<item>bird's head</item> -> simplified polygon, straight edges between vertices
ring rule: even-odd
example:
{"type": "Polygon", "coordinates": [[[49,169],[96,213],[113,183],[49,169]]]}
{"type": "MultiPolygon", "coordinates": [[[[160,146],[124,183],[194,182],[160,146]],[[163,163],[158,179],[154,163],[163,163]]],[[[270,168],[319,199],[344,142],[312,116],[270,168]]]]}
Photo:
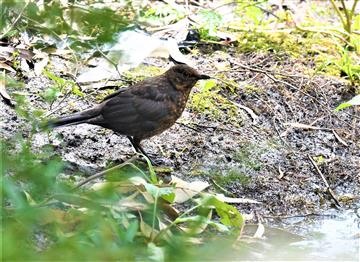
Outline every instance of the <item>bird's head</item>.
{"type": "Polygon", "coordinates": [[[190,89],[195,85],[198,80],[205,79],[210,79],[210,77],[206,75],[199,74],[196,70],[187,65],[181,64],[183,65],[176,65],[170,68],[165,74],[169,81],[174,85],[176,89],[181,90],[186,90],[190,89]]]}

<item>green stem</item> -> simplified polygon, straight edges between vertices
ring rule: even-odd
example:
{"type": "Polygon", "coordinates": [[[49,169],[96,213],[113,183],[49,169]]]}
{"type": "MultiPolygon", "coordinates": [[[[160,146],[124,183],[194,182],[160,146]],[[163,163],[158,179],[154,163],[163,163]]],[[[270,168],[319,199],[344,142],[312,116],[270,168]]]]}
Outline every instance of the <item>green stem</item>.
{"type": "Polygon", "coordinates": [[[330,0],[330,1],[338,16],[339,17],[344,28],[346,27],[346,23],[344,19],[340,10],[335,3],[335,1],[334,0],[330,0]]]}
{"type": "Polygon", "coordinates": [[[345,14],[346,20],[346,22],[344,28],[350,35],[351,33],[351,17],[346,7],[344,0],[341,0],[341,3],[345,14]]]}
{"type": "Polygon", "coordinates": [[[354,15],[355,11],[357,5],[359,0],[355,0],[352,7],[351,12],[351,16],[354,15]]]}
{"type": "Polygon", "coordinates": [[[152,225],[152,230],[150,236],[151,241],[153,241],[154,228],[155,226],[156,213],[158,198],[158,190],[155,197],[155,199],[153,212],[152,225]]]}
{"type": "Polygon", "coordinates": [[[156,242],[160,237],[162,235],[169,229],[176,224],[178,219],[183,217],[187,215],[191,212],[201,206],[199,205],[197,205],[193,207],[188,210],[182,214],[170,224],[165,228],[161,230],[158,234],[154,239],[153,242],[156,242]]]}

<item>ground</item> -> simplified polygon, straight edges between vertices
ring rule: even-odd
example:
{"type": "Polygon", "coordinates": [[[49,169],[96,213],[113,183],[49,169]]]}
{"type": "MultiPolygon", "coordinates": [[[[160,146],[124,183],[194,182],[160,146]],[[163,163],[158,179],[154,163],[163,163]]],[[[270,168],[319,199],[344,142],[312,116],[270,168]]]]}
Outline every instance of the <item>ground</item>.
{"type": "MultiPolygon", "coordinates": [[[[192,98],[178,123],[162,134],[142,142],[144,148],[164,165],[173,169],[171,173],[189,181],[196,180],[206,180],[212,185],[209,190],[232,196],[257,200],[262,204],[242,204],[237,206],[241,212],[255,214],[266,219],[272,217],[321,213],[335,206],[334,200],[327,191],[326,185],[312,163],[310,157],[322,173],[342,206],[350,208],[359,195],[360,181],[360,153],[359,149],[360,121],[359,109],[354,107],[340,112],[334,112],[336,106],[354,96],[354,89],[344,82],[329,76],[317,74],[311,77],[307,74],[311,69],[312,64],[283,55],[255,53],[239,54],[235,51],[227,48],[226,51],[218,51],[211,53],[200,53],[190,57],[200,72],[217,78],[217,95],[231,101],[231,108],[223,106],[219,101],[212,106],[219,106],[217,115],[209,113],[213,108],[198,109],[193,97],[200,92],[199,86],[194,88],[192,98]],[[227,64],[221,68],[221,63],[227,64]]],[[[68,163],[68,168],[63,172],[69,176],[73,176],[77,173],[87,176],[105,168],[110,163],[123,161],[133,154],[130,142],[124,137],[118,136],[105,129],[84,124],[77,126],[63,127],[50,131],[50,135],[44,132],[37,133],[33,138],[34,145],[39,148],[49,143],[54,146],[56,153],[68,163]]],[[[68,95],[65,99],[59,98],[51,107],[38,95],[52,84],[46,77],[29,77],[24,91],[33,107],[52,112],[52,116],[60,115],[87,108],[99,101],[96,97],[109,92],[89,86],[83,89],[85,96],[68,95]]],[[[14,109],[2,103],[1,117],[2,121],[1,137],[9,137],[21,128],[25,137],[30,131],[30,127],[21,117],[17,117],[14,109]]],[[[171,64],[167,60],[151,59],[148,63],[164,69],[171,64]]],[[[53,70],[60,75],[61,65],[53,70]]],[[[57,58],[59,64],[67,62],[57,58]]]]}

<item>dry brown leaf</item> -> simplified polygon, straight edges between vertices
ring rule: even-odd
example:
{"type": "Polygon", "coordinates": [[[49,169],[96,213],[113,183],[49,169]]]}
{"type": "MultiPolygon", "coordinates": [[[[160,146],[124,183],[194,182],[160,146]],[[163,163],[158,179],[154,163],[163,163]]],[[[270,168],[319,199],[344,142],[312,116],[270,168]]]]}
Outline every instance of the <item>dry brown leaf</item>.
{"type": "Polygon", "coordinates": [[[175,199],[174,202],[177,203],[182,203],[190,199],[201,192],[209,186],[210,185],[206,182],[202,181],[187,182],[177,177],[173,176],[170,177],[172,177],[171,182],[171,184],[175,184],[175,188],[174,191],[175,195],[175,199]]]}
{"type": "Polygon", "coordinates": [[[17,73],[16,72],[13,68],[6,64],[2,62],[0,62],[0,68],[2,68],[9,71],[13,73],[17,73]]]}

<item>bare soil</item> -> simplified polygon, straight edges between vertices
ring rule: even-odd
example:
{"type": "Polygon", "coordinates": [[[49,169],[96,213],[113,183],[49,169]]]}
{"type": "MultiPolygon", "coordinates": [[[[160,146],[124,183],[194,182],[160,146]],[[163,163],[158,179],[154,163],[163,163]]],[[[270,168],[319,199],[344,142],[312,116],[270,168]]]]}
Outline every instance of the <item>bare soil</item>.
{"type": "MultiPolygon", "coordinates": [[[[292,59],[288,57],[268,54],[240,54],[228,50],[226,54],[220,51],[192,57],[199,71],[207,74],[232,80],[238,86],[233,92],[225,83],[218,81],[223,95],[239,106],[236,119],[224,116],[217,119],[212,118],[203,112],[197,112],[187,109],[178,123],[164,133],[143,142],[144,149],[161,161],[163,165],[173,168],[172,174],[179,176],[186,180],[208,180],[212,185],[210,190],[236,197],[250,198],[261,202],[261,204],[242,204],[237,207],[244,213],[254,213],[259,217],[272,217],[323,212],[334,207],[334,201],[326,190],[326,185],[310,161],[309,156],[314,159],[342,206],[350,208],[359,203],[360,173],[360,118],[359,109],[354,107],[335,113],[333,108],[354,95],[354,88],[335,78],[319,75],[312,77],[306,75],[312,65],[308,62],[292,59]],[[245,177],[247,182],[226,180],[230,171],[245,177]],[[224,186],[218,185],[213,178],[214,173],[220,174],[227,182],[224,186]],[[221,72],[213,65],[226,61],[230,64],[226,70],[221,72]],[[250,70],[237,64],[247,65],[250,70]],[[268,71],[262,72],[254,68],[268,71]],[[249,85],[255,88],[249,90],[249,85]]],[[[51,131],[49,137],[45,132],[36,134],[33,138],[33,144],[39,148],[49,143],[53,145],[56,151],[68,164],[65,174],[73,176],[76,172],[87,176],[105,168],[110,162],[122,162],[133,154],[133,150],[128,140],[100,127],[84,125],[64,127],[51,131]]],[[[46,77],[30,76],[24,90],[32,106],[53,112],[52,116],[64,114],[87,108],[94,104],[96,95],[105,91],[89,86],[83,90],[87,95],[81,98],[74,95],[67,96],[64,100],[60,97],[51,110],[39,95],[44,90],[52,84],[46,77]]],[[[20,131],[26,136],[30,133],[30,125],[16,115],[15,110],[1,101],[1,136],[7,138],[20,131]]],[[[155,63],[162,68],[169,66],[168,61],[158,60],[151,60],[151,64],[155,63]]],[[[62,59],[56,58],[59,67],[54,69],[60,75],[62,59]]]]}

